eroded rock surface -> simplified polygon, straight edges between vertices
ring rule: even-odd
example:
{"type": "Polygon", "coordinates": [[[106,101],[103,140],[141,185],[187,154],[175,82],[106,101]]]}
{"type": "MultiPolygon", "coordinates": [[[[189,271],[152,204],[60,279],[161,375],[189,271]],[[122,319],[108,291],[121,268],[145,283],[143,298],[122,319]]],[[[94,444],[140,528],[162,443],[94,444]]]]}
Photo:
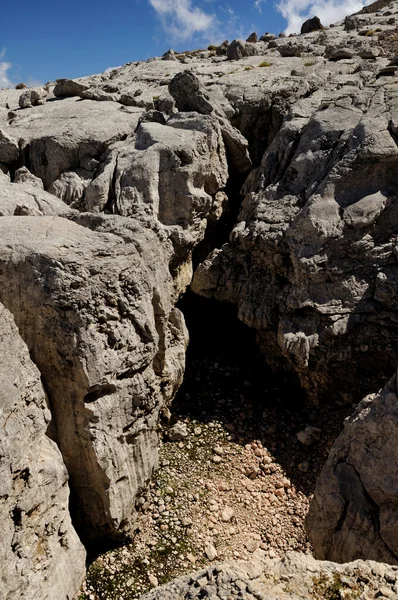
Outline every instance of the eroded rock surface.
{"type": "Polygon", "coordinates": [[[312,557],[289,551],[284,558],[263,561],[260,556],[248,562],[232,562],[221,563],[187,576],[179,578],[142,596],[142,600],[161,600],[210,597],[221,598],[239,597],[248,600],[255,598],[265,600],[302,600],[310,598],[327,598],[350,597],[362,600],[379,597],[394,597],[398,593],[396,568],[369,561],[358,561],[343,565],[327,562],[315,561],[312,557]]]}
{"type": "Polygon", "coordinates": [[[362,557],[394,564],[398,563],[398,498],[397,447],[398,418],[397,375],[394,376],[381,392],[368,396],[360,403],[354,413],[346,422],[344,430],[335,443],[317,483],[315,493],[307,519],[307,528],[318,558],[343,562],[362,557]]]}
{"type": "Polygon", "coordinates": [[[2,530],[0,548],[0,596],[6,600],[51,600],[55,597],[72,599],[84,576],[85,570],[85,551],[71,523],[68,505],[69,497],[68,474],[58,447],[47,435],[51,417],[39,372],[29,356],[28,348],[22,340],[10,312],[0,305],[0,358],[1,380],[0,441],[0,520],[2,530]]]}
{"type": "Polygon", "coordinates": [[[334,27],[287,38],[264,35],[259,41],[223,43],[218,51],[167,52],[164,56],[74,81],[61,79],[41,90],[25,90],[19,109],[20,90],[0,90],[0,300],[10,310],[45,385],[53,418],[50,434],[59,446],[70,477],[73,513],[80,531],[91,541],[129,536],[134,519],[135,494],[148,482],[157,459],[155,430],[160,410],[170,402],[182,379],[187,332],[176,302],[192,280],[193,252],[219,218],[225,226],[239,201],[239,190],[246,177],[240,214],[226,244],[212,240],[212,252],[196,271],[193,288],[197,293],[237,305],[241,321],[258,331],[258,344],[272,366],[296,372],[309,397],[317,402],[332,398],[350,402],[379,387],[397,363],[397,131],[398,86],[394,59],[396,27],[391,13],[397,2],[350,17],[334,27]]]}

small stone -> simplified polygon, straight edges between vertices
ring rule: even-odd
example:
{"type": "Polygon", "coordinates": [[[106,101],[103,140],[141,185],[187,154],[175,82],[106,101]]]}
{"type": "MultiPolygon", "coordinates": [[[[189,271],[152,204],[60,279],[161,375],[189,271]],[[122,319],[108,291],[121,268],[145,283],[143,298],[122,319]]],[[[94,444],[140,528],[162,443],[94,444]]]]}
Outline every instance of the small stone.
{"type": "Polygon", "coordinates": [[[196,436],[200,436],[202,432],[202,428],[200,427],[195,427],[194,430],[194,435],[196,436]]]}
{"type": "Polygon", "coordinates": [[[186,555],[186,559],[193,564],[196,563],[196,558],[190,553],[189,553],[186,555]]]}
{"type": "Polygon", "coordinates": [[[253,538],[246,541],[244,544],[247,550],[252,553],[256,551],[259,547],[259,541],[253,538]]]}
{"type": "Polygon", "coordinates": [[[152,574],[149,574],[148,578],[150,583],[151,587],[157,587],[158,585],[158,581],[157,577],[152,574]]]}
{"type": "Polygon", "coordinates": [[[188,432],[186,424],[182,422],[177,422],[174,426],[170,428],[167,434],[169,440],[172,441],[180,441],[184,439],[188,436],[188,432]]]}
{"type": "Polygon", "coordinates": [[[212,462],[216,464],[218,464],[222,462],[222,460],[221,456],[216,455],[212,457],[212,462]]]}
{"type": "Polygon", "coordinates": [[[224,450],[221,446],[217,446],[213,448],[213,452],[217,455],[222,455],[224,454],[224,450]]]}
{"type": "Polygon", "coordinates": [[[297,439],[305,446],[311,446],[319,441],[322,433],[322,430],[316,427],[311,426],[307,426],[304,430],[301,431],[296,434],[297,439]]]}
{"type": "Polygon", "coordinates": [[[205,551],[205,554],[210,561],[213,561],[218,555],[216,548],[212,544],[208,544],[205,548],[204,553],[205,551]]]}
{"type": "Polygon", "coordinates": [[[227,506],[223,509],[221,517],[223,522],[230,522],[234,516],[234,510],[230,507],[227,506]]]}
{"type": "Polygon", "coordinates": [[[300,471],[305,473],[308,472],[309,468],[309,463],[307,461],[303,461],[303,462],[298,464],[297,467],[300,471]]]}

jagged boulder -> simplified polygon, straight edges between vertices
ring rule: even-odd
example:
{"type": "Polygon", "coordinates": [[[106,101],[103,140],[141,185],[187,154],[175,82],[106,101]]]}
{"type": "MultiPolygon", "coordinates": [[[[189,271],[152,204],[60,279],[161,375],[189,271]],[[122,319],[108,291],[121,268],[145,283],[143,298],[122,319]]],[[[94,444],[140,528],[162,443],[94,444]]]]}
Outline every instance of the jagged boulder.
{"type": "Polygon", "coordinates": [[[219,56],[223,56],[227,54],[227,50],[229,45],[229,41],[227,40],[226,40],[220,44],[217,48],[216,51],[216,55],[219,56]]]}
{"type": "Polygon", "coordinates": [[[368,396],[360,403],[353,414],[345,423],[344,430],[335,443],[318,480],[306,524],[317,558],[343,562],[363,558],[398,564],[398,453],[396,441],[398,434],[398,402],[397,375],[394,375],[381,392],[368,396]]]}
{"type": "Polygon", "coordinates": [[[59,97],[69,97],[80,96],[83,91],[89,89],[89,85],[85,83],[75,80],[65,79],[57,79],[53,91],[54,96],[59,97]]]}
{"type": "Polygon", "coordinates": [[[246,41],[248,43],[257,43],[258,41],[258,37],[256,32],[252,32],[248,37],[246,41]]]}
{"type": "Polygon", "coordinates": [[[320,17],[315,16],[314,17],[307,20],[302,24],[300,33],[303,34],[311,33],[312,32],[321,30],[324,28],[319,18],[320,17]]]}
{"type": "Polygon", "coordinates": [[[236,39],[231,42],[227,49],[227,56],[228,60],[239,60],[245,57],[258,55],[259,53],[256,45],[252,43],[243,41],[243,40],[236,39]]]}
{"type": "Polygon", "coordinates": [[[0,409],[0,519],[1,527],[0,550],[1,574],[0,581],[1,597],[10,600],[52,598],[72,598],[78,590],[85,573],[85,551],[71,523],[68,506],[69,500],[68,476],[61,454],[54,441],[48,437],[51,418],[39,371],[30,358],[28,348],[22,340],[10,312],[0,305],[0,367],[2,386],[0,409]]]}
{"type": "Polygon", "coordinates": [[[201,114],[209,114],[213,112],[213,107],[209,100],[209,96],[201,85],[195,74],[189,70],[176,74],[169,84],[169,92],[174,99],[177,107],[181,111],[195,111],[201,114]]]}
{"type": "Polygon", "coordinates": [[[19,104],[20,108],[30,108],[34,106],[38,106],[43,105],[46,101],[47,96],[49,92],[44,88],[35,88],[33,89],[29,89],[24,92],[21,95],[19,99],[19,104]]]}

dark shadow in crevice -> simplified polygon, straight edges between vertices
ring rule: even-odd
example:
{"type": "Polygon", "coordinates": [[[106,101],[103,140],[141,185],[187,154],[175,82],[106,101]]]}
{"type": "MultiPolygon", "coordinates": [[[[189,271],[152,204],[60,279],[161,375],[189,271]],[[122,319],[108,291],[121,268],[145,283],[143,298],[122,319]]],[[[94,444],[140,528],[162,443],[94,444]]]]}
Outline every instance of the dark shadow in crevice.
{"type": "Polygon", "coordinates": [[[221,248],[222,245],[228,242],[230,233],[237,220],[241,204],[243,198],[241,190],[248,174],[239,174],[230,169],[228,181],[225,190],[228,200],[222,214],[221,218],[213,221],[209,219],[204,238],[194,249],[192,257],[194,270],[215,248],[221,248]]]}
{"type": "Polygon", "coordinates": [[[329,447],[342,429],[344,419],[352,409],[331,404],[316,407],[307,400],[295,373],[285,370],[286,362],[281,357],[281,370],[276,373],[272,371],[259,351],[256,342],[256,332],[238,321],[235,306],[199,297],[189,291],[180,302],[179,307],[184,314],[190,334],[190,342],[187,354],[186,372],[183,384],[172,405],[172,422],[188,417],[205,424],[215,420],[221,423],[239,445],[244,445],[257,440],[270,451],[276,462],[280,464],[297,489],[308,495],[313,493],[316,480],[326,459],[329,447]],[[308,425],[320,427],[323,433],[320,441],[309,448],[298,441],[296,434],[308,425]]]}

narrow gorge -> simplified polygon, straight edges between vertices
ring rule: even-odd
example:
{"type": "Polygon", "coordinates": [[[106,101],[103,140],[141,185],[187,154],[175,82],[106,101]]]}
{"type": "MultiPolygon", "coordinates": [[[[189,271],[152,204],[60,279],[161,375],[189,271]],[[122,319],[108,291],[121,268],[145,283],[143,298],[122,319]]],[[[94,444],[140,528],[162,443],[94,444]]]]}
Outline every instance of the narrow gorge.
{"type": "Polygon", "coordinates": [[[398,598],[398,484],[396,439],[398,428],[398,1],[379,1],[327,28],[313,18],[300,35],[251,37],[203,50],[165,55],[76,80],[59,79],[40,88],[0,89],[0,335],[3,388],[0,406],[0,521],[4,530],[0,546],[0,597],[6,600],[110,600],[204,598],[364,600],[398,598]]]}

